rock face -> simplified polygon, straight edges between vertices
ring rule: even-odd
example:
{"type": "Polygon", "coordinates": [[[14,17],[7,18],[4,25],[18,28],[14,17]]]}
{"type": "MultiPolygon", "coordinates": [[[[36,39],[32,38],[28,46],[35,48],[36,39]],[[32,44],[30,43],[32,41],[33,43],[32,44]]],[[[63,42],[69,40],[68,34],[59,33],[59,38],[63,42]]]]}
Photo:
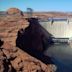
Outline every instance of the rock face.
{"type": "Polygon", "coordinates": [[[21,11],[19,9],[15,8],[11,8],[7,10],[7,13],[11,15],[16,14],[17,14],[21,15],[21,11]]]}
{"type": "Polygon", "coordinates": [[[29,22],[24,18],[20,12],[21,12],[21,11],[15,8],[12,8],[7,11],[9,15],[8,15],[4,18],[0,20],[0,39],[1,37],[0,44],[0,72],[52,72],[52,71],[54,72],[52,68],[54,66],[50,64],[47,65],[43,63],[43,62],[38,59],[35,59],[37,58],[30,56],[32,55],[28,55],[30,54],[26,52],[21,50],[20,48],[16,47],[16,40],[18,31],[21,30],[21,34],[23,34],[22,32],[29,27],[29,22]],[[16,14],[19,13],[20,15],[21,16],[17,15],[13,15],[11,14],[16,14]]]}
{"type": "MultiPolygon", "coordinates": [[[[47,47],[48,45],[53,43],[51,36],[51,34],[46,31],[39,23],[38,19],[34,18],[31,18],[27,21],[29,21],[29,27],[28,27],[24,30],[22,30],[22,29],[18,31],[18,36],[16,40],[16,45],[22,49],[25,49],[23,48],[28,49],[26,48],[38,50],[39,52],[43,52],[47,47]]],[[[29,51],[30,51],[30,50],[29,49],[29,51]]]]}
{"type": "MultiPolygon", "coordinates": [[[[24,18],[22,17],[24,16],[19,15],[21,16],[15,15],[16,16],[12,15],[7,15],[6,17],[0,20],[0,38],[4,41],[6,42],[7,41],[11,43],[11,44],[15,46],[16,43],[15,42],[17,35],[18,30],[22,28],[24,29],[29,26],[29,22],[24,18]]],[[[17,10],[13,11],[16,12],[16,11],[17,10]]],[[[17,13],[19,11],[18,9],[17,13]]],[[[14,9],[9,9],[12,10],[14,9]]]]}
{"type": "Polygon", "coordinates": [[[43,63],[39,60],[38,60],[35,58],[31,56],[25,52],[18,48],[13,46],[7,42],[4,42],[2,46],[0,48],[0,72],[5,72],[3,71],[10,72],[54,72],[52,69],[52,65],[48,65],[48,66],[43,63]],[[6,63],[6,68],[5,66],[6,63]]]}

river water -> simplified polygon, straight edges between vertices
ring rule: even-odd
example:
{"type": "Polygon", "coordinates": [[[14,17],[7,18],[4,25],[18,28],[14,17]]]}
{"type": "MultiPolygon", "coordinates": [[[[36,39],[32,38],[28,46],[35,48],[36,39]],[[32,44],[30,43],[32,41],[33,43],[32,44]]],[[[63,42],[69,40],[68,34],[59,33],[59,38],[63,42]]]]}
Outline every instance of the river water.
{"type": "Polygon", "coordinates": [[[57,72],[72,72],[72,48],[66,43],[59,43],[52,45],[49,47],[47,49],[44,53],[46,55],[51,57],[53,62],[54,62],[57,67],[57,72]]]}

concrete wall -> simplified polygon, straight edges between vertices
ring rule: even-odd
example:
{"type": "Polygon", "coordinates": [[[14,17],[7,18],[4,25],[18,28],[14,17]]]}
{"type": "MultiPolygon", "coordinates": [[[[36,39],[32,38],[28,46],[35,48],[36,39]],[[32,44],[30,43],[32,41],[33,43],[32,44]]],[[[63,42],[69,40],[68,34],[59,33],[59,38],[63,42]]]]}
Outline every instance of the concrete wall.
{"type": "Polygon", "coordinates": [[[41,25],[50,33],[55,37],[58,38],[71,38],[72,36],[72,22],[70,21],[71,22],[63,21],[54,21],[52,24],[49,20],[49,22],[40,22],[41,25]]]}

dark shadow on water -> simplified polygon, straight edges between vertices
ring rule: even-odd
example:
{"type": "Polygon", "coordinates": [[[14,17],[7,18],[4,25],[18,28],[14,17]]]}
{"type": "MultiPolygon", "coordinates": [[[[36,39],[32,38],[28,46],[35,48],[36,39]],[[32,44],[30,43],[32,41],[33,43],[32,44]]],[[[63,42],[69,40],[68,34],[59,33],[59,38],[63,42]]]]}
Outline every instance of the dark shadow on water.
{"type": "Polygon", "coordinates": [[[33,56],[45,63],[48,64],[50,63],[51,65],[53,63],[50,57],[44,55],[43,52],[46,48],[47,46],[48,48],[49,44],[53,43],[51,38],[51,34],[50,34],[39,24],[38,19],[32,18],[27,20],[29,21],[30,24],[29,27],[28,27],[24,30],[22,29],[18,31],[18,35],[16,41],[16,46],[20,48],[28,53],[33,56]]]}
{"type": "Polygon", "coordinates": [[[64,64],[60,61],[57,59],[56,60],[53,56],[52,60],[55,64],[57,67],[57,68],[56,72],[72,72],[72,67],[71,69],[72,66],[70,67],[64,64]]]}

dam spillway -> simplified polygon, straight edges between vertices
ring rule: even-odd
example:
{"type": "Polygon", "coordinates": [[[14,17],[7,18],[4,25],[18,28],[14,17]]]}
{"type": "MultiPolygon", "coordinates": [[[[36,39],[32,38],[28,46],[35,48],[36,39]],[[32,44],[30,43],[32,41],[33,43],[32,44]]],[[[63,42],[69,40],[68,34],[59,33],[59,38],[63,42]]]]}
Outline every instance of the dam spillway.
{"type": "Polygon", "coordinates": [[[69,19],[54,19],[54,21],[49,20],[47,21],[40,21],[41,26],[42,26],[51,34],[52,34],[53,37],[58,38],[72,38],[72,19],[71,18],[69,19]]]}

